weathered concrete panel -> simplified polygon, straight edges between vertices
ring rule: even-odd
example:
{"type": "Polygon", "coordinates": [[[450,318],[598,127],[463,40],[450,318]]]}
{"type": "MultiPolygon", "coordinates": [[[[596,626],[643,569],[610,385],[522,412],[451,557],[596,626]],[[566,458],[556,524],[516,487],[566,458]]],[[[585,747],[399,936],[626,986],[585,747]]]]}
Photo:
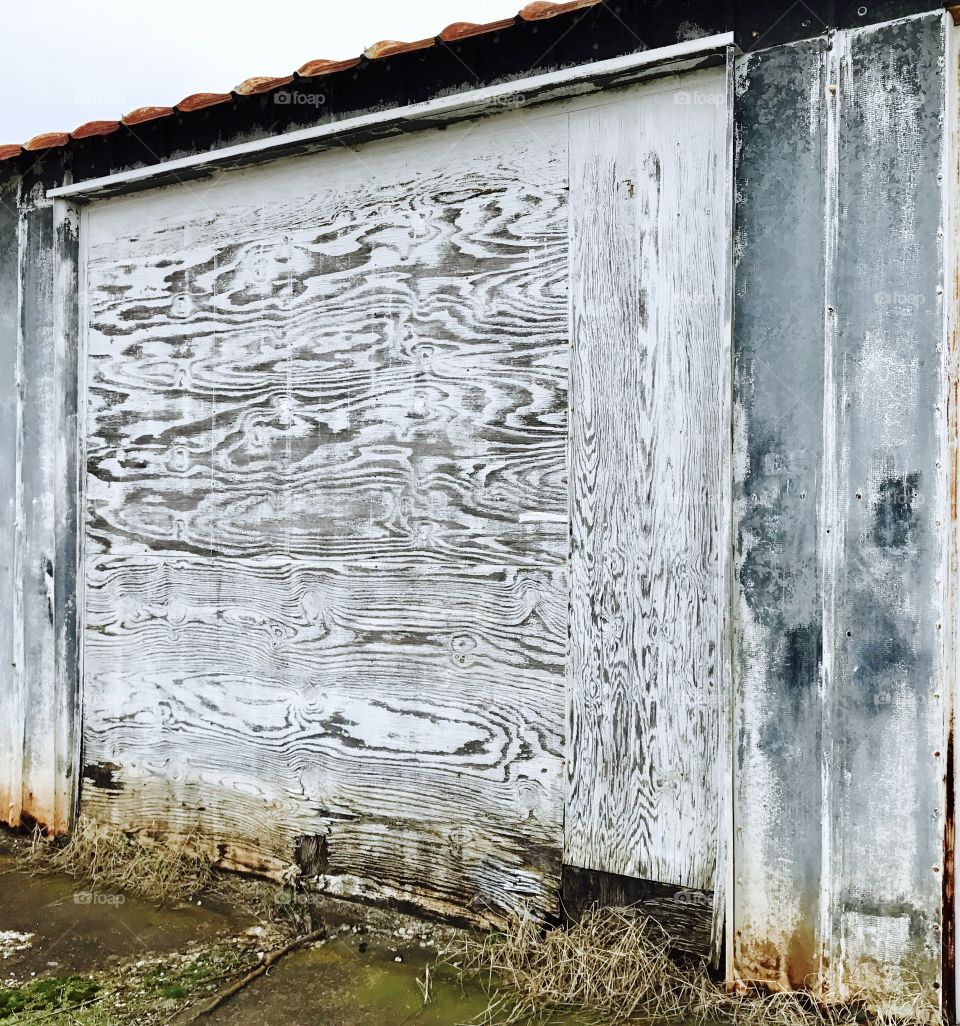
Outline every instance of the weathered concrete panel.
{"type": "Polygon", "coordinates": [[[818,968],[817,920],[820,878],[820,703],[821,623],[817,512],[821,496],[823,391],[825,54],[823,41],[811,41],[750,55],[739,64],[737,106],[737,195],[734,417],[736,609],[735,662],[734,972],[738,978],[782,987],[801,986],[818,968]]]}

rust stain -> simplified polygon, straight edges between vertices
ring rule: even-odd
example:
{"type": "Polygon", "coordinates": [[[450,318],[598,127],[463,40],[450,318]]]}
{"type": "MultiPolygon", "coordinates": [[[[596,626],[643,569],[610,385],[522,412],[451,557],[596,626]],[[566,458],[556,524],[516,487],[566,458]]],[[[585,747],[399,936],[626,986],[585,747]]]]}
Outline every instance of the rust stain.
{"type": "Polygon", "coordinates": [[[740,984],[772,991],[803,990],[814,992],[818,989],[819,961],[814,925],[801,922],[791,934],[777,939],[738,932],[736,940],[736,974],[740,984]]]}
{"type": "Polygon", "coordinates": [[[28,151],[36,151],[65,146],[70,140],[69,133],[57,132],[36,135],[24,145],[24,149],[28,151]]]}
{"type": "Polygon", "coordinates": [[[364,52],[364,56],[371,60],[381,59],[403,53],[426,49],[435,46],[435,37],[411,42],[404,42],[393,40],[382,40],[367,48],[364,52]]]}
{"type": "Polygon", "coordinates": [[[162,106],[144,106],[136,109],[124,116],[121,120],[124,125],[134,125],[159,118],[168,116],[174,112],[174,108],[162,106]]]}
{"type": "Polygon", "coordinates": [[[210,93],[195,93],[185,98],[176,105],[176,109],[181,112],[192,112],[197,110],[227,102],[232,99],[232,94],[228,93],[224,94],[210,93]]]}
{"type": "Polygon", "coordinates": [[[544,20],[565,13],[600,5],[603,0],[569,0],[569,2],[551,3],[544,0],[536,0],[523,8],[519,13],[519,17],[526,21],[544,20]]]}
{"type": "Polygon", "coordinates": [[[946,752],[946,786],[944,845],[944,861],[942,885],[942,917],[942,968],[943,978],[941,990],[942,1010],[945,1021],[952,1021],[955,1008],[956,991],[955,984],[956,930],[955,913],[955,799],[953,783],[954,775],[954,713],[950,711],[946,752]]]}
{"type": "Polygon", "coordinates": [[[328,75],[354,68],[361,63],[359,57],[346,60],[334,60],[320,59],[309,61],[300,67],[296,74],[302,78],[328,75]]]}
{"type": "Polygon", "coordinates": [[[449,25],[441,31],[438,38],[444,42],[451,42],[466,38],[498,31],[512,27],[515,23],[515,18],[510,18],[505,20],[483,24],[477,24],[465,22],[456,22],[449,25]]]}
{"type": "MultiPolygon", "coordinates": [[[[956,1007],[956,942],[955,877],[956,837],[955,754],[954,739],[955,733],[954,680],[946,698],[948,703],[947,730],[944,773],[944,825],[942,891],[941,1011],[945,1022],[954,1022],[956,1007]]],[[[949,522],[948,527],[949,555],[949,608],[953,608],[958,580],[958,560],[960,556],[960,539],[958,533],[958,490],[960,479],[960,378],[957,363],[960,304],[960,266],[953,270],[952,292],[953,322],[948,341],[949,347],[947,405],[949,522]]],[[[952,625],[948,647],[948,679],[952,679],[957,646],[956,625],[952,625]]],[[[948,7],[955,24],[960,24],[960,4],[948,7]]],[[[960,165],[955,170],[955,176],[960,179],[960,165]]]]}
{"type": "Polygon", "coordinates": [[[233,91],[239,95],[253,95],[263,93],[290,84],[293,80],[293,75],[278,77],[259,76],[248,78],[235,87],[233,91]]]}
{"type": "Polygon", "coordinates": [[[116,121],[91,121],[85,123],[72,131],[70,135],[72,139],[79,139],[98,136],[104,136],[110,134],[115,131],[120,127],[120,122],[116,121]]]}

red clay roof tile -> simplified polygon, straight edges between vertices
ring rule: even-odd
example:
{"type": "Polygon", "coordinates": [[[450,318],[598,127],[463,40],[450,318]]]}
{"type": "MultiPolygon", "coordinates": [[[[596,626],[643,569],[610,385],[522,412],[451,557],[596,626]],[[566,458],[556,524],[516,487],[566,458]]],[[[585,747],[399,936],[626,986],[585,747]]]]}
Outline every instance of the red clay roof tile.
{"type": "Polygon", "coordinates": [[[332,74],[351,69],[360,64],[360,58],[354,58],[340,61],[335,60],[319,59],[307,62],[299,68],[296,74],[300,77],[314,77],[332,74]]]}
{"type": "Polygon", "coordinates": [[[252,95],[266,92],[293,82],[293,74],[283,77],[276,77],[257,76],[246,79],[232,90],[239,95],[252,95]]]}
{"type": "Polygon", "coordinates": [[[233,98],[231,93],[222,94],[216,93],[196,93],[184,98],[176,105],[176,109],[181,112],[190,112],[230,101],[233,98]]]}
{"type": "Polygon", "coordinates": [[[97,136],[102,136],[110,134],[119,128],[120,122],[116,121],[90,121],[73,130],[70,135],[72,139],[79,139],[97,136]]]}
{"type": "Polygon", "coordinates": [[[470,37],[493,32],[511,27],[515,24],[515,17],[499,21],[483,24],[476,24],[465,22],[455,22],[443,29],[438,38],[445,42],[451,42],[470,37]]]}
{"type": "Polygon", "coordinates": [[[174,112],[174,108],[163,106],[144,106],[136,109],[124,116],[121,120],[124,125],[136,125],[151,120],[168,116],[174,112]]]}
{"type": "Polygon", "coordinates": [[[373,44],[364,51],[364,56],[371,60],[381,59],[403,53],[429,48],[435,45],[435,37],[413,42],[403,42],[392,40],[383,40],[373,44]]]}
{"type": "Polygon", "coordinates": [[[67,145],[70,140],[69,133],[53,132],[35,136],[24,145],[24,149],[31,151],[36,151],[51,148],[61,147],[67,145]]]}
{"type": "MultiPolygon", "coordinates": [[[[123,117],[120,123],[112,121],[91,121],[81,126],[72,133],[46,133],[35,137],[23,146],[11,145],[0,146],[0,160],[10,160],[26,150],[34,151],[67,145],[72,137],[76,139],[109,134],[117,130],[120,124],[131,126],[169,116],[176,112],[191,112],[230,101],[234,94],[242,96],[262,93],[292,82],[295,75],[276,77],[256,76],[245,80],[231,93],[196,93],[184,98],[175,107],[161,106],[148,106],[137,108],[123,117]]],[[[376,60],[404,53],[427,49],[436,45],[438,39],[448,43],[509,28],[516,23],[515,17],[484,24],[454,22],[443,29],[439,36],[412,42],[383,40],[372,45],[362,55],[370,60],[376,60]]],[[[536,0],[523,8],[516,16],[525,21],[538,21],[600,4],[604,0],[563,0],[557,3],[536,0]]],[[[306,62],[295,74],[299,78],[326,76],[349,70],[360,64],[361,57],[342,60],[319,59],[306,62]]]]}
{"type": "Polygon", "coordinates": [[[562,14],[595,6],[603,2],[600,0],[567,0],[567,2],[555,3],[546,2],[546,0],[535,0],[520,11],[518,16],[524,20],[529,21],[544,20],[562,14]]]}

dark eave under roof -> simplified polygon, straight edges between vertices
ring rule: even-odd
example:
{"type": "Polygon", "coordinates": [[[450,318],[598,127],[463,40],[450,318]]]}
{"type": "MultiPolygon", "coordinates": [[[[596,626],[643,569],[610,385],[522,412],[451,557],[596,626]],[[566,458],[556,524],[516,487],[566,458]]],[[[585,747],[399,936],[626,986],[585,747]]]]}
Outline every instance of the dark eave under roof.
{"type": "Polygon", "coordinates": [[[311,59],[293,73],[277,77],[253,76],[228,93],[194,93],[172,106],[142,106],[118,120],[91,121],[69,132],[43,133],[23,144],[0,145],[0,171],[51,184],[94,177],[295,130],[364,111],[397,107],[442,95],[671,44],[686,39],[733,31],[741,50],[760,49],[821,34],[833,28],[851,27],[949,6],[929,0],[815,0],[568,0],[554,3],[536,0],[510,18],[482,25],[456,21],[431,38],[409,42],[387,40],[374,44],[358,57],[342,60],[311,59]]]}

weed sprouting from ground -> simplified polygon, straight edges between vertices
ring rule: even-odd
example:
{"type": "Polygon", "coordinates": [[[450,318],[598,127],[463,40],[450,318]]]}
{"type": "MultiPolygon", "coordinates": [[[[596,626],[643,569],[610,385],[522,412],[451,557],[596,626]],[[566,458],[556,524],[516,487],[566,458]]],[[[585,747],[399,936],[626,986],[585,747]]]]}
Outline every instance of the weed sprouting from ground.
{"type": "Polygon", "coordinates": [[[804,992],[729,994],[711,979],[705,963],[688,960],[682,965],[672,958],[670,939],[656,922],[630,908],[590,910],[577,924],[565,929],[546,930],[534,917],[515,916],[503,931],[468,941],[453,957],[463,973],[480,977],[491,1000],[479,1022],[480,1026],[511,1026],[523,1023],[549,1023],[555,1015],[581,1015],[587,1021],[612,1025],[629,1022],[703,1024],[726,1026],[912,1026],[937,1020],[937,1013],[929,1007],[920,987],[906,989],[903,999],[897,1001],[896,1014],[870,1011],[877,1004],[862,994],[844,1004],[823,1005],[804,992]]]}

